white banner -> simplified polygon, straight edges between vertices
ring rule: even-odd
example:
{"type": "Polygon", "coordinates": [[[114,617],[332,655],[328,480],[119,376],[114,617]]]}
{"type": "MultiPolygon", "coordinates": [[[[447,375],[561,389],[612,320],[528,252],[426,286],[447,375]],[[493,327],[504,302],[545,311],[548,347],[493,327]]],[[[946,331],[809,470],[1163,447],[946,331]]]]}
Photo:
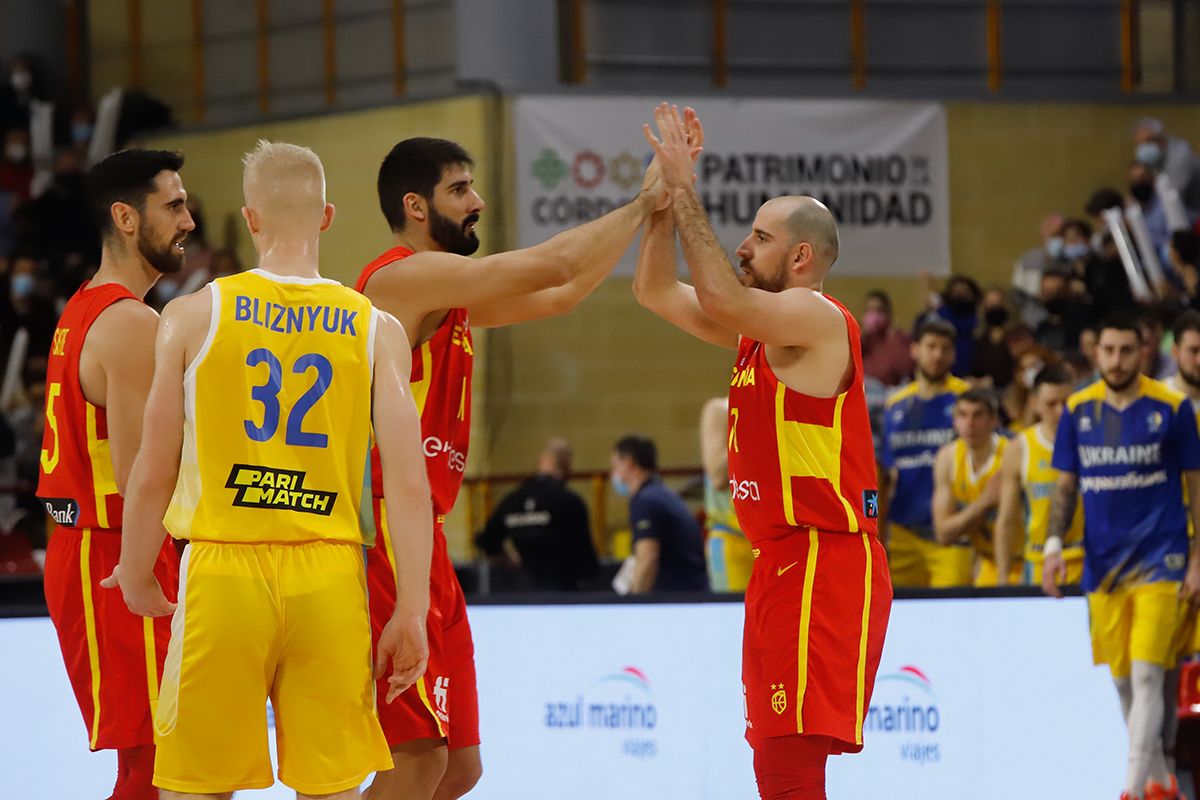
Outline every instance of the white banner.
{"type": "MultiPolygon", "coordinates": [[[[468,607],[476,642],[484,775],[471,800],[757,800],[751,752],[745,741],[740,673],[742,606],[736,603],[673,605],[468,607]]],[[[880,671],[865,724],[865,751],[829,760],[829,797],[925,800],[930,798],[1115,797],[1123,784],[1126,735],[1107,668],[1092,667],[1084,600],[1027,599],[899,601],[894,605],[880,671]]],[[[113,753],[88,754],[85,728],[67,681],[52,626],[48,619],[0,621],[0,699],[0,796],[33,799],[102,796],[116,776],[113,753]]],[[[289,798],[293,793],[278,783],[272,789],[239,793],[248,798],[289,798]]]]}
{"type": "MultiPolygon", "coordinates": [[[[790,194],[809,194],[823,201],[839,219],[842,250],[835,270],[842,275],[913,275],[925,268],[942,275],[949,271],[949,198],[945,112],[938,104],[872,101],[735,100],[709,97],[677,100],[696,109],[706,129],[705,148],[697,164],[697,188],[716,233],[730,256],[750,231],[755,212],[767,198],[790,194]]],[[[648,97],[521,96],[515,105],[519,245],[527,247],[616,207],[636,194],[651,151],[641,132],[659,99],[648,97]]],[[[637,256],[634,246],[616,269],[619,274],[632,274],[637,256]]]]}

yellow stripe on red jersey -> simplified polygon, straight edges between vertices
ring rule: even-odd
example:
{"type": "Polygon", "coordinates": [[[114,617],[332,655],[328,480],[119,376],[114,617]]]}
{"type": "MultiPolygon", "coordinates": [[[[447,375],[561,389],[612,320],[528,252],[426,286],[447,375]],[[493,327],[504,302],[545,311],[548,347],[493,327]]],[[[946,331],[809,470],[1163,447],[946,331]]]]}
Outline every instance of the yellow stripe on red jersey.
{"type": "Polygon", "coordinates": [[[174,537],[200,541],[243,542],[362,541],[358,514],[370,436],[375,311],[364,296],[332,280],[283,277],[256,270],[219,279],[211,284],[213,312],[205,345],[185,374],[185,436],[179,479],[164,524],[174,537]]]}

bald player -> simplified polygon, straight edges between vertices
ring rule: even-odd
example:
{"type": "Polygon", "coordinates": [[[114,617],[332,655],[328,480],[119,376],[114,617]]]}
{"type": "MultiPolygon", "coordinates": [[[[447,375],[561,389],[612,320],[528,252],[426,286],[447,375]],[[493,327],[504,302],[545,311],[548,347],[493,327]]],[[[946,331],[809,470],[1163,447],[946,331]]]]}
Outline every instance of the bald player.
{"type": "Polygon", "coordinates": [[[165,533],[190,541],[183,556],[178,603],[155,722],[159,741],[153,779],[165,798],[228,797],[236,790],[268,787],[274,782],[267,744],[266,698],[274,707],[281,779],[302,797],[356,798],[363,779],[393,764],[375,709],[370,630],[358,510],[372,427],[384,468],[382,486],[398,520],[389,528],[398,565],[396,609],[379,637],[375,671],[393,665],[385,697],[390,702],[422,674],[428,654],[425,629],[432,530],[430,504],[419,440],[419,420],[408,388],[409,346],[402,327],[355,291],[319,276],[318,241],[333,219],[334,207],[325,202],[324,170],[314,152],[296,145],[262,142],[245,158],[243,215],[260,259],[258,269],[221,279],[166,306],[157,339],[155,372],[146,409],[144,442],[132,469],[121,558],[115,574],[130,610],[149,617],[173,611],[150,570],[165,533]]]}
{"type": "Polygon", "coordinates": [[[809,197],[781,197],[767,202],[757,211],[751,232],[737,249],[740,275],[733,272],[693,186],[688,137],[702,142],[702,131],[689,108],[682,119],[676,109],[663,104],[654,112],[660,139],[646,126],[644,133],[656,152],[671,199],[670,211],[653,214],[643,237],[634,289],[639,302],[700,339],[737,351],[729,396],[729,478],[738,518],[756,556],[747,591],[742,668],[748,731],[761,797],[823,799],[827,755],[861,750],[863,725],[884,640],[892,593],[885,553],[878,540],[876,472],[864,390],[859,327],[845,307],[820,291],[839,249],[837,226],[827,207],[809,197]],[[675,279],[673,232],[677,230],[693,281],[691,286],[675,279]]]}

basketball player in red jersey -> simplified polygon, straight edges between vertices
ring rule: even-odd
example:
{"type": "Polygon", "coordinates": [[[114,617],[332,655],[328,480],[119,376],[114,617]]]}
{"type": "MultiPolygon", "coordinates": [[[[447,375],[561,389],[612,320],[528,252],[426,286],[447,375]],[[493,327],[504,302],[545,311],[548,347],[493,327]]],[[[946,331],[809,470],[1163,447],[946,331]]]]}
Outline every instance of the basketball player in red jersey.
{"type": "MultiPolygon", "coordinates": [[[[649,170],[645,187],[632,202],[594,221],[562,233],[535,247],[476,259],[466,258],[480,246],[474,229],[485,204],[472,185],[472,158],[458,144],[441,139],[416,138],[398,142],[382,163],[378,178],[379,201],[396,243],[364,269],[356,285],[379,308],[399,318],[413,343],[412,391],[421,415],[422,438],[435,515],[435,530],[428,637],[430,654],[425,676],[395,702],[379,705],[380,719],[393,752],[395,769],[377,776],[368,794],[372,800],[454,799],[472,789],[482,773],[479,745],[478,707],[472,643],[464,599],[448,555],[442,525],[452,507],[463,478],[469,442],[473,348],[470,326],[496,327],[565,313],[594,289],[618,261],[649,213],[666,199],[655,169],[649,170]]],[[[393,556],[388,550],[378,460],[372,459],[376,545],[367,551],[373,632],[377,636],[390,615],[395,596],[393,556]]],[[[377,695],[384,698],[386,686],[381,682],[377,695]]]]}
{"type": "MultiPolygon", "coordinates": [[[[182,241],[193,227],[179,173],[184,157],[174,152],[127,150],[113,154],[90,170],[86,183],[88,202],[104,243],[100,268],[70,299],[57,324],[47,368],[46,417],[37,493],[57,525],[48,547],[44,580],[47,603],[74,692],[88,730],[90,750],[117,749],[119,774],[110,800],[140,800],[159,797],[151,782],[154,758],[153,712],[170,635],[170,617],[149,620],[129,612],[120,594],[99,588],[119,560],[124,494],[132,462],[141,442],[143,414],[153,370],[158,315],[142,299],[160,275],[177,273],[184,264],[182,241]]],[[[176,590],[178,561],[173,548],[164,547],[154,571],[172,600],[176,590]]]]}
{"type": "Polygon", "coordinates": [[[808,196],[771,199],[758,210],[750,235],[739,245],[740,275],[736,277],[693,189],[688,131],[700,128],[689,108],[682,119],[676,109],[663,104],[655,112],[660,141],[646,125],[645,133],[656,152],[671,199],[670,210],[652,215],[642,242],[634,289],[640,303],[697,337],[737,351],[730,389],[728,443],[730,484],[738,519],[754,550],[755,560],[746,594],[743,667],[747,730],[762,798],[823,798],[827,755],[861,750],[863,725],[884,640],[892,593],[885,553],[877,538],[877,492],[872,442],[865,401],[859,327],[845,307],[821,292],[823,280],[839,254],[836,222],[826,207],[808,196]],[[675,280],[673,233],[677,229],[694,285],[675,280]]]}

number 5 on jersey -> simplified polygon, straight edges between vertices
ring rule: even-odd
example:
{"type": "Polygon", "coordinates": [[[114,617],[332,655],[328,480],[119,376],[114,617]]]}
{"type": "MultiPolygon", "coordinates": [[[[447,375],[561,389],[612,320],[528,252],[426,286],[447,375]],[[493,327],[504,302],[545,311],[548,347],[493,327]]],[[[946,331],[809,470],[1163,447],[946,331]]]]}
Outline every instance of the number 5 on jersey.
{"type": "MultiPolygon", "coordinates": [[[[288,414],[284,443],[291,446],[326,448],[328,441],[327,434],[303,431],[303,422],[306,415],[327,391],[333,380],[333,367],[325,356],[315,353],[308,353],[297,358],[291,370],[293,374],[303,375],[315,369],[316,379],[296,402],[288,414]]],[[[248,419],[244,421],[245,432],[250,439],[260,442],[269,441],[277,432],[282,411],[278,395],[282,389],[283,367],[278,357],[267,348],[256,348],[246,356],[246,365],[251,368],[266,364],[268,370],[266,383],[251,388],[251,398],[263,406],[262,425],[248,419]]]]}

